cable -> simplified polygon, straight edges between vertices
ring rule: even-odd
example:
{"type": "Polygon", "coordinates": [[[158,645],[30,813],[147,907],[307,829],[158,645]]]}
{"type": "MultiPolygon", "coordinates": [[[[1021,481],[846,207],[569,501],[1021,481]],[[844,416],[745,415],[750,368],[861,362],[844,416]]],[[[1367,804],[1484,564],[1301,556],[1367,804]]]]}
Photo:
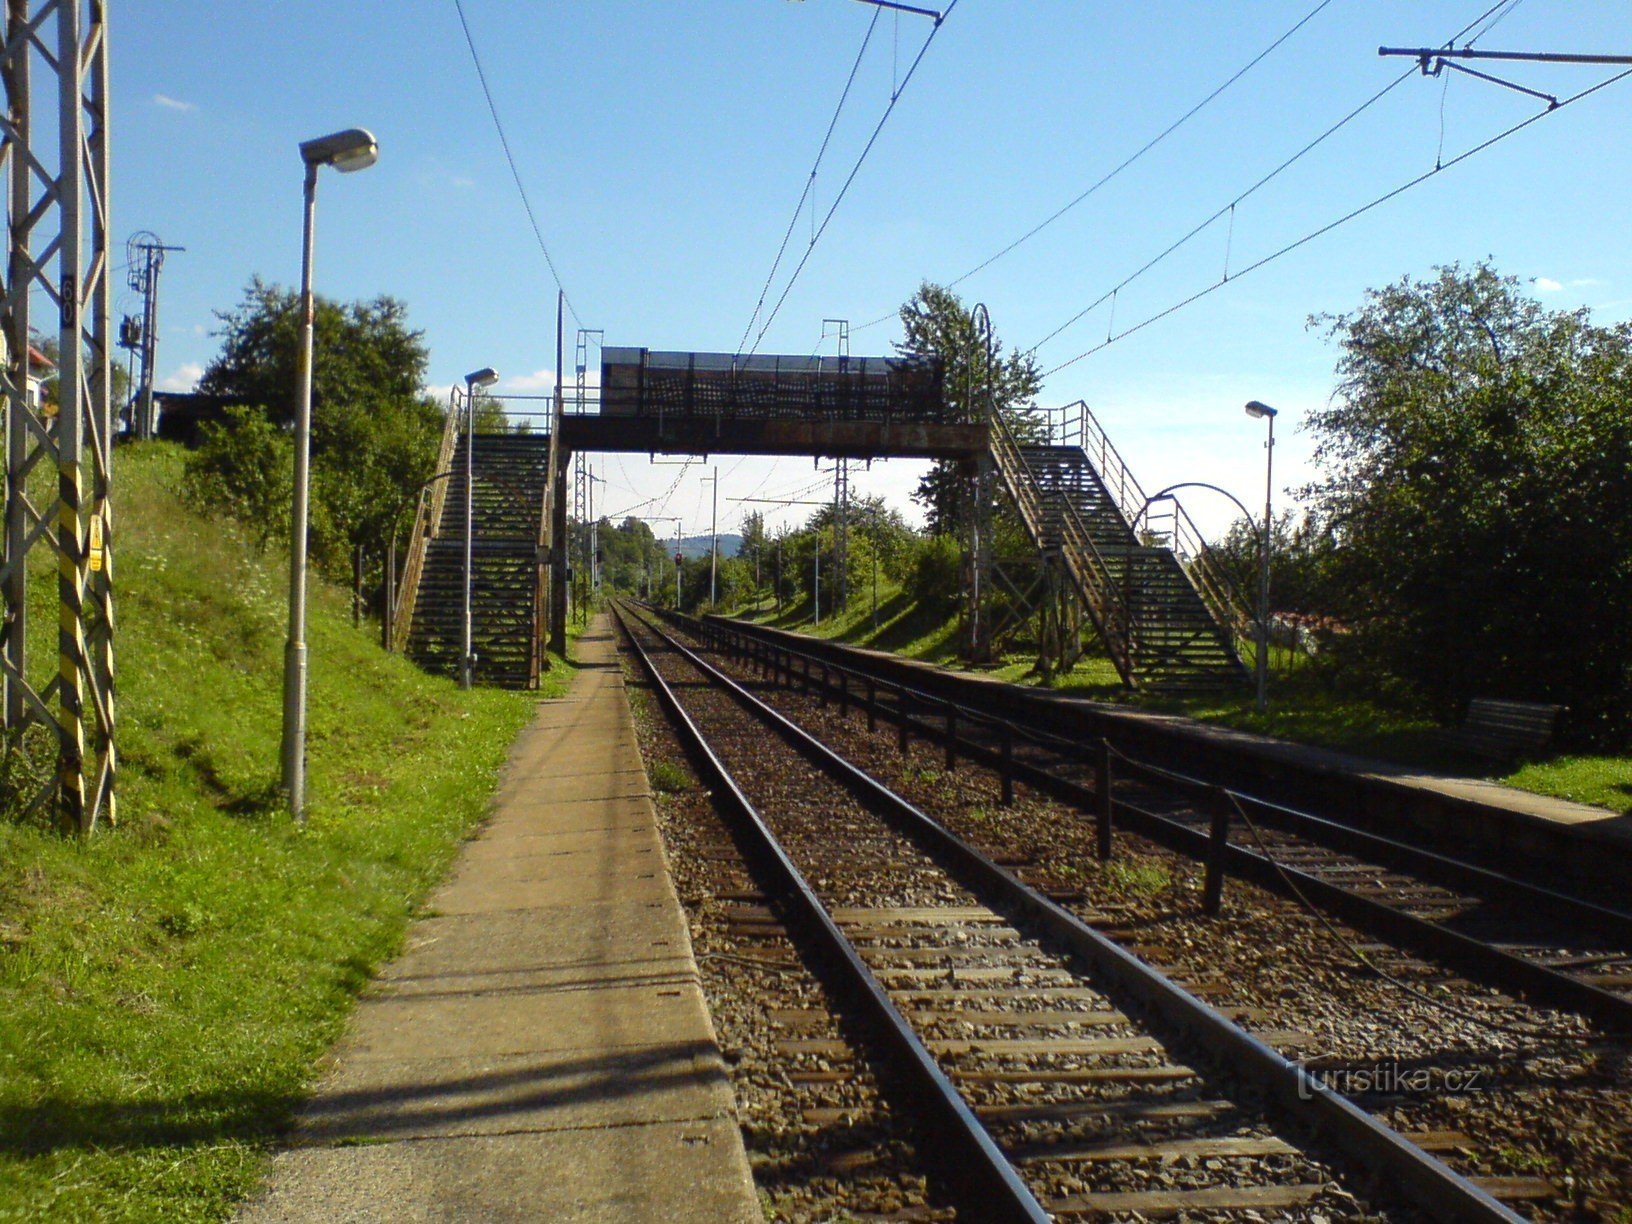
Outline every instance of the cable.
{"type": "Polygon", "coordinates": [[[1233,214],[1236,206],[1257,192],[1417,73],[1417,67],[1412,65],[1365,101],[1278,165],[1229,202],[1217,210],[1113,287],[1049,333],[1026,351],[1033,353],[1180,249],[1222,217],[1233,214]]]}
{"type": "Polygon", "coordinates": [[[519,170],[495,103],[464,9],[462,0],[453,0],[454,5],[496,130],[525,212],[545,261],[571,316],[581,329],[584,325],[566,290],[546,242],[520,175],[519,170]]]}
{"type": "Polygon", "coordinates": [[[1151,325],[1225,286],[1315,240],[1515,134],[1534,123],[1632,75],[1632,69],[1628,69],[1575,94],[1560,100],[1557,105],[1519,122],[1446,162],[1433,168],[1248,265],[1226,280],[1216,282],[1119,333],[1109,335],[1105,341],[1043,372],[1041,377],[1046,378],[1151,325]]]}
{"type": "Polygon", "coordinates": [[[1525,0],[1506,0],[1506,8],[1492,19],[1469,40],[1466,45],[1470,47],[1487,34],[1514,11],[1525,0]]]}
{"type": "MultiPolygon", "coordinates": [[[[945,285],[949,289],[956,287],[1014,251],[1080,205],[1159,145],[1236,83],[1331,4],[1334,0],[1323,0],[1238,70],[1136,151],[1060,208],[991,256],[945,285]]],[[[897,316],[893,311],[853,329],[865,330],[897,316]]]]}
{"type": "MultiPolygon", "coordinates": [[[[1016,249],[1079,205],[1153,149],[1249,72],[1327,7],[1331,0],[1326,0],[1308,13],[1250,61],[1164,130],[1067,204],[998,252],[947,284],[947,288],[953,288],[974,276],[1016,249]]],[[[1446,41],[1448,45],[1507,4],[1509,12],[1524,0],[1500,0],[1446,41]]],[[[852,331],[866,330],[897,317],[897,312],[893,311],[855,327],[852,331]]],[[[1167,254],[1228,210],[1227,206],[1163,255],[1167,254]]],[[[1469,47],[1507,14],[1502,13],[1468,42],[1469,47]]],[[[1081,313],[1086,314],[1106,299],[1102,298],[1081,313]]],[[[1236,202],[1263,185],[1262,181],[1239,198],[1236,202]]],[[[1412,75],[1409,69],[1403,76],[1412,75]]],[[[1285,164],[1274,173],[1285,169],[1285,164]]],[[[1298,156],[1308,152],[1307,147],[1298,156]]]]}
{"type": "Polygon", "coordinates": [[[873,16],[851,69],[805,184],[786,229],[774,260],[761,290],[752,315],[739,342],[738,349],[740,353],[763,307],[776,273],[779,269],[798,218],[814,190],[818,172],[883,9],[874,8],[873,16]]]}
{"type": "Polygon", "coordinates": [[[783,289],[782,293],[757,334],[749,355],[755,352],[775,319],[857,176],[860,170],[943,25],[957,7],[959,0],[952,1],[937,20],[899,85],[892,93],[888,104],[818,228],[814,232],[807,248],[783,289]]]}
{"type": "Polygon", "coordinates": [[[1324,0],[1251,60],[1142,147],[1057,211],[992,256],[948,284],[948,288],[955,287],[1013,251],[1082,203],[1157,146],[1249,72],[1331,4],[1334,0],[1324,0]]]}

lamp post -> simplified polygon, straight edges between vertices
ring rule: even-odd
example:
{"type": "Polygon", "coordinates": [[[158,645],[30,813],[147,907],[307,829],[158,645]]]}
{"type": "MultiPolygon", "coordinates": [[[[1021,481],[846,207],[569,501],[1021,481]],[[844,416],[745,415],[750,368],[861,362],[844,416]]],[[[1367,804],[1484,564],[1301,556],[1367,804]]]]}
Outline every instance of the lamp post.
{"type": "Polygon", "coordinates": [[[307,656],[305,636],[309,477],[314,311],[312,288],[316,181],[319,168],[330,165],[343,174],[367,168],[376,162],[379,148],[373,136],[364,129],[350,129],[302,143],[299,147],[304,166],[301,325],[297,374],[288,638],[285,653],[282,742],[280,747],[281,781],[294,821],[304,823],[307,656]]]}
{"type": "Polygon", "coordinates": [[[462,652],[460,674],[461,687],[468,689],[472,686],[475,661],[472,637],[473,529],[473,512],[475,395],[478,388],[490,386],[498,381],[499,375],[489,366],[466,375],[466,469],[464,487],[465,504],[464,512],[462,652]]]}
{"type": "Polygon", "coordinates": [[[1272,474],[1274,435],[1274,422],[1278,410],[1254,399],[1245,405],[1245,411],[1249,416],[1267,421],[1266,462],[1266,486],[1261,563],[1258,654],[1257,661],[1257,710],[1262,714],[1267,708],[1268,599],[1272,532],[1272,474]]]}

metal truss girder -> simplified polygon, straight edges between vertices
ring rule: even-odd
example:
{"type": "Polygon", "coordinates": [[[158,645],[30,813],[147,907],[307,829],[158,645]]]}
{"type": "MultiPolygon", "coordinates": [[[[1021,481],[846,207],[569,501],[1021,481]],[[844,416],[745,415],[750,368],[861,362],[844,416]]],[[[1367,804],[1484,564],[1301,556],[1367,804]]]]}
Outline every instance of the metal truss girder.
{"type": "Polygon", "coordinates": [[[30,807],[54,798],[60,824],[84,834],[101,818],[114,819],[116,784],[111,450],[112,442],[109,257],[108,0],[8,0],[0,50],[0,74],[6,101],[0,148],[8,185],[8,252],[1,321],[9,367],[1,387],[6,405],[6,494],[0,592],[5,602],[0,664],[5,728],[13,737],[30,724],[44,725],[57,739],[57,775],[48,793],[30,807]],[[29,657],[28,606],[30,558],[42,550],[55,561],[58,611],[56,667],[29,657]],[[48,306],[37,317],[55,316],[59,377],[54,418],[29,405],[29,352],[36,295],[48,306]],[[55,469],[55,493],[45,514],[27,496],[27,481],[42,464],[55,469]]]}

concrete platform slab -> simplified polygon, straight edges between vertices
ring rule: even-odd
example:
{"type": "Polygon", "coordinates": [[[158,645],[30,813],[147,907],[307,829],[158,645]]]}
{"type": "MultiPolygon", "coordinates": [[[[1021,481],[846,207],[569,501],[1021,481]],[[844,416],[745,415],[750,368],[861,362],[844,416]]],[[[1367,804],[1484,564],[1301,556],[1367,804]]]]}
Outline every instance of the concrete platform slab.
{"type": "Polygon", "coordinates": [[[649,1046],[633,1052],[579,1051],[545,1059],[532,1055],[439,1060],[413,1064],[411,1075],[392,1062],[351,1063],[304,1119],[301,1138],[303,1144],[330,1144],[362,1138],[394,1141],[463,1135],[498,1135],[589,1127],[692,1121],[727,1115],[731,1093],[716,1051],[706,1043],[649,1046]]]}
{"type": "Polygon", "coordinates": [[[702,1030],[708,1020],[700,989],[694,982],[672,979],[651,981],[651,974],[622,965],[609,970],[583,970],[578,974],[586,989],[508,987],[484,991],[368,996],[358,1006],[355,1032],[339,1054],[343,1063],[366,1059],[464,1058],[573,1051],[587,1054],[599,1049],[623,1052],[638,1047],[664,1044],[675,1031],[702,1030]]]}
{"type": "Polygon", "coordinates": [[[581,664],[568,701],[545,703],[512,750],[487,828],[468,845],[408,937],[405,955],[383,970],[362,999],[321,1087],[302,1112],[289,1148],[275,1157],[268,1187],[242,1214],[247,1221],[748,1221],[761,1219],[729,1089],[655,819],[608,624],[603,617],[580,641],[581,664]]]}
{"type": "Polygon", "coordinates": [[[549,909],[605,901],[617,896],[636,906],[672,904],[674,893],[661,858],[651,863],[652,856],[642,856],[640,861],[619,864],[627,870],[622,876],[608,872],[564,871],[552,874],[546,883],[537,878],[505,878],[486,880],[464,872],[432,902],[434,914],[478,913],[529,908],[549,909]]]}
{"type": "Polygon", "coordinates": [[[243,1217],[254,1224],[288,1224],[320,1220],[330,1224],[416,1224],[479,1221],[490,1224],[571,1220],[578,1224],[658,1224],[745,1224],[763,1217],[719,1155],[741,1141],[732,1122],[716,1119],[692,1122],[592,1128],[535,1134],[441,1139],[346,1147],[305,1148],[279,1154],[274,1165],[274,1190],[243,1217]]]}
{"type": "Polygon", "coordinates": [[[666,906],[637,913],[617,899],[607,902],[552,910],[549,939],[540,939],[534,908],[425,918],[414,926],[406,955],[383,969],[376,979],[376,988],[400,988],[414,983],[441,984],[444,989],[461,977],[488,974],[544,974],[567,967],[597,964],[612,968],[657,957],[676,956],[693,966],[686,929],[680,915],[666,906]]]}

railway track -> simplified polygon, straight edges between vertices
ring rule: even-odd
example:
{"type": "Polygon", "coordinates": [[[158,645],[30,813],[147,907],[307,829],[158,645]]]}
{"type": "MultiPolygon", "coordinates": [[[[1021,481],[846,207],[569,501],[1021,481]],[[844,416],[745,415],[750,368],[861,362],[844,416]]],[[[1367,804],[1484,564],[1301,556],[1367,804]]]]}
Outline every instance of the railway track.
{"type": "MultiPolygon", "coordinates": [[[[891,1079],[912,1093],[916,1113],[962,1202],[980,1203],[980,1219],[1039,1219],[1087,1216],[1271,1213],[1304,1218],[1364,1215],[1365,1199],[1382,1190],[1428,1214],[1455,1219],[1519,1219],[1491,1196],[1296,1067],[1277,1047],[1296,1053],[1304,1035],[1265,1029],[1254,1036],[1191,995],[820,745],[679,643],[620,611],[627,634],[715,792],[754,834],[753,860],[776,900],[765,909],[745,905],[732,921],[739,935],[774,934],[786,920],[866,1015],[869,1030],[888,1042],[891,1079]]],[[[789,1059],[818,1061],[837,1052],[831,1039],[794,1037],[783,1045],[789,1059]]]]}
{"type": "Polygon", "coordinates": [[[949,762],[956,756],[986,764],[1068,803],[1106,813],[1110,821],[1201,862],[1216,854],[1223,871],[1342,918],[1425,959],[1399,965],[1410,976],[1431,975],[1443,965],[1495,989],[1514,992],[1535,1003],[1579,1012],[1613,1033],[1632,1034],[1632,914],[1466,862],[1122,755],[1113,746],[1097,761],[1092,746],[1066,741],[1036,726],[995,719],[976,709],[878,678],[864,670],[774,647],[746,631],[714,622],[694,623],[695,630],[748,664],[831,699],[865,703],[871,719],[883,717],[904,733],[944,744],[949,762]],[[1222,815],[1230,844],[1215,846],[1212,837],[1222,815]],[[1113,795],[1106,809],[1101,792],[1113,795]]]}

